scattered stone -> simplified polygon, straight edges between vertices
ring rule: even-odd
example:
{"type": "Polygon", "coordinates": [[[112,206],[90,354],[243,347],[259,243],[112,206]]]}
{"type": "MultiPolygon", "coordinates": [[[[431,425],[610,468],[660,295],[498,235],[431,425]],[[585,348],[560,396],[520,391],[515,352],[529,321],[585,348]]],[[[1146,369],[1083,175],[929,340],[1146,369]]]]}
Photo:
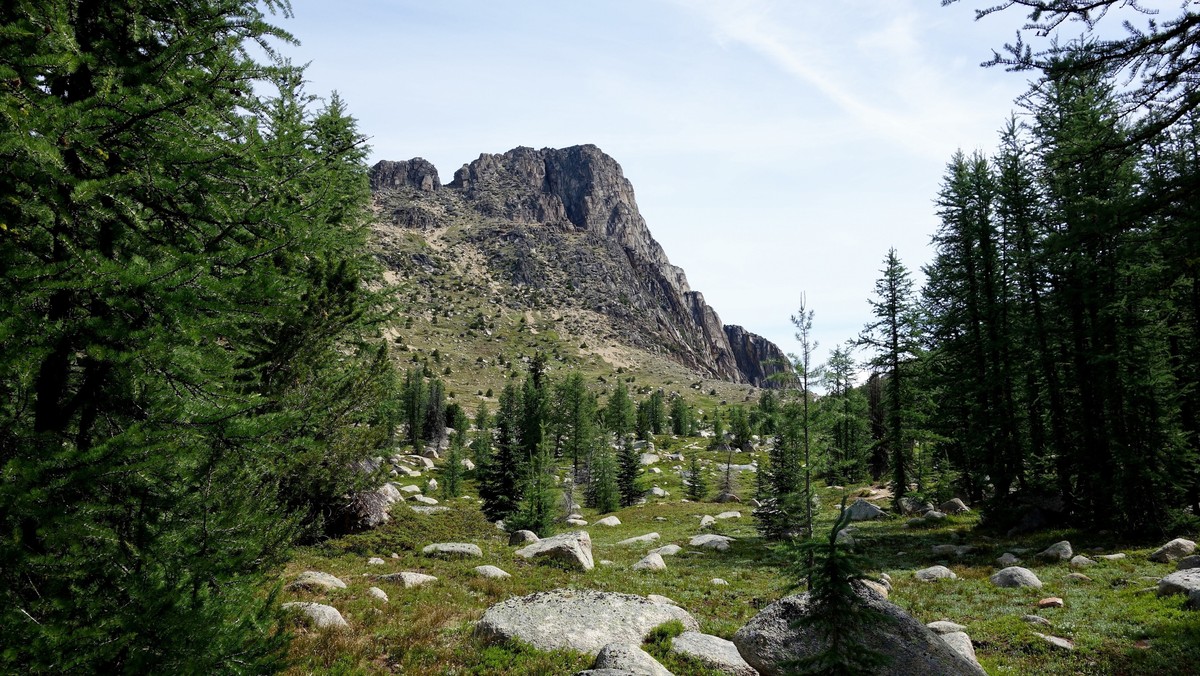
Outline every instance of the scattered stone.
{"type": "Polygon", "coordinates": [[[886,599],[890,597],[890,586],[874,580],[865,579],[860,582],[870,588],[881,596],[886,599]]]}
{"type": "Polygon", "coordinates": [[[385,592],[381,589],[373,586],[366,591],[368,595],[384,603],[389,603],[389,598],[385,592]]]}
{"type": "Polygon", "coordinates": [[[966,626],[951,621],[943,620],[928,622],[926,626],[936,633],[942,635],[957,632],[965,632],[966,626]]]}
{"type": "Polygon", "coordinates": [[[1070,559],[1069,565],[1073,568],[1081,568],[1091,566],[1096,564],[1096,561],[1082,555],[1076,555],[1070,559]]]}
{"type": "Polygon", "coordinates": [[[497,566],[491,565],[482,565],[474,568],[474,572],[479,576],[490,579],[501,579],[511,577],[511,575],[497,566]]]}
{"type": "Polygon", "coordinates": [[[729,543],[733,541],[733,538],[725,536],[713,534],[704,534],[693,537],[689,542],[689,546],[713,549],[720,551],[727,551],[730,547],[729,543]]]}
{"type": "Polygon", "coordinates": [[[437,505],[439,501],[434,498],[423,495],[417,495],[412,499],[425,505],[437,505]]]}
{"type": "Polygon", "coordinates": [[[291,583],[286,588],[290,590],[302,590],[318,592],[329,591],[335,589],[344,589],[348,586],[342,580],[330,574],[317,571],[307,571],[302,573],[291,583]]]}
{"type": "Polygon", "coordinates": [[[1017,566],[1011,566],[1003,569],[994,574],[990,577],[990,581],[996,586],[1004,588],[1013,588],[1028,587],[1041,588],[1043,585],[1039,578],[1031,571],[1025,568],[1017,566]]]}
{"type": "Polygon", "coordinates": [[[424,547],[422,551],[425,556],[435,556],[445,558],[481,558],[483,554],[479,546],[471,543],[434,543],[424,547]]]}
{"type": "Polygon", "coordinates": [[[1021,559],[1011,552],[1006,552],[996,560],[997,565],[1004,567],[1013,566],[1021,562],[1021,559]]]}
{"type": "Polygon", "coordinates": [[[741,513],[738,511],[728,511],[718,514],[715,518],[719,520],[730,519],[736,519],[741,518],[741,513]]]}
{"type": "Polygon", "coordinates": [[[378,489],[379,494],[383,497],[390,503],[398,502],[404,500],[404,496],[393,483],[386,483],[378,489]]]}
{"type": "Polygon", "coordinates": [[[952,649],[965,659],[978,667],[980,672],[984,671],[982,667],[979,663],[970,637],[965,632],[960,631],[940,634],[940,638],[952,649]]]}
{"type": "Polygon", "coordinates": [[[1092,578],[1082,573],[1075,572],[1067,575],[1065,579],[1069,581],[1076,582],[1091,582],[1092,578]]]}
{"type": "Polygon", "coordinates": [[[607,516],[596,521],[594,525],[600,525],[604,526],[613,527],[621,525],[621,522],[618,517],[614,516],[607,516]]]}
{"type": "Polygon", "coordinates": [[[957,515],[971,511],[960,498],[954,498],[938,506],[938,509],[944,513],[957,515]]]}
{"type": "Polygon", "coordinates": [[[1053,625],[1049,619],[1033,614],[1028,614],[1021,617],[1022,620],[1030,624],[1049,627],[1053,625]]]}
{"type": "Polygon", "coordinates": [[[757,499],[751,498],[748,504],[755,508],[763,507],[763,503],[757,499]]]}
{"type": "Polygon", "coordinates": [[[1048,547],[1036,555],[1037,558],[1050,561],[1067,561],[1071,559],[1073,555],[1073,551],[1069,541],[1060,541],[1048,547]]]}
{"type": "Polygon", "coordinates": [[[654,553],[650,553],[632,566],[632,570],[665,570],[666,566],[665,562],[660,554],[654,553]]]}
{"type": "Polygon", "coordinates": [[[671,644],[671,651],[694,658],[709,668],[733,676],[757,676],[758,672],[743,659],[732,641],[694,631],[689,631],[673,638],[671,644]]]}
{"type": "Polygon", "coordinates": [[[534,532],[527,530],[518,530],[509,535],[509,545],[512,546],[525,544],[539,541],[539,538],[534,532]]]}
{"type": "Polygon", "coordinates": [[[740,498],[736,495],[731,493],[726,492],[718,495],[715,501],[718,503],[739,503],[741,502],[740,498]]]}
{"type": "Polygon", "coordinates": [[[567,519],[581,519],[583,518],[582,514],[581,514],[577,512],[573,512],[567,516],[567,519]]]}
{"type": "Polygon", "coordinates": [[[407,571],[403,572],[389,574],[376,577],[379,581],[398,584],[406,588],[410,588],[437,581],[437,577],[425,574],[407,571]]]}
{"type": "Polygon", "coordinates": [[[1186,603],[1186,607],[1192,610],[1196,610],[1200,609],[1200,589],[1191,589],[1188,594],[1188,599],[1186,603]]]}
{"type": "Polygon", "coordinates": [[[409,507],[414,512],[426,515],[430,515],[449,511],[450,507],[441,506],[419,505],[413,505],[409,507]]]}
{"type": "Polygon", "coordinates": [[[661,536],[656,532],[652,532],[644,535],[628,538],[618,542],[617,545],[632,545],[649,544],[658,541],[661,536]]]}
{"type": "Polygon", "coordinates": [[[885,512],[877,506],[861,498],[857,498],[854,503],[847,508],[849,515],[849,520],[854,521],[869,520],[879,518],[885,516],[885,512]]]}
{"type": "Polygon", "coordinates": [[[463,458],[460,462],[463,468],[464,468],[468,471],[472,471],[476,468],[475,464],[471,459],[467,458],[463,458]]]}
{"type": "Polygon", "coordinates": [[[722,578],[713,578],[710,580],[710,584],[718,586],[728,586],[730,583],[722,578]]]}
{"type": "Polygon", "coordinates": [[[652,550],[648,553],[655,553],[661,556],[673,556],[679,553],[683,549],[679,546],[674,544],[669,544],[652,550]]]}
{"type": "Polygon", "coordinates": [[[1193,590],[1200,589],[1200,568],[1193,568],[1174,572],[1162,578],[1159,582],[1157,588],[1158,595],[1163,596],[1178,594],[1189,594],[1193,590]]]}
{"type": "Polygon", "coordinates": [[[412,494],[417,494],[421,493],[420,487],[411,484],[399,488],[400,492],[412,494]]]}
{"type": "Polygon", "coordinates": [[[918,580],[930,582],[942,579],[948,579],[952,580],[957,579],[956,574],[948,568],[940,565],[938,565],[915,571],[914,576],[918,580]]]}
{"type": "Polygon", "coordinates": [[[1074,645],[1072,641],[1063,638],[1041,634],[1034,631],[1034,635],[1042,639],[1052,646],[1059,649],[1067,651],[1074,651],[1074,645]]]}
{"type": "Polygon", "coordinates": [[[559,562],[575,569],[585,571],[592,570],[594,566],[592,555],[590,535],[585,531],[575,531],[561,534],[541,540],[516,551],[517,554],[526,558],[539,558],[559,562]]]}
{"type": "Polygon", "coordinates": [[[1126,553],[1113,553],[1115,554],[1099,555],[1097,558],[1103,559],[1111,561],[1120,560],[1126,558],[1126,553]]]}
{"type": "Polygon", "coordinates": [[[580,527],[587,526],[588,522],[582,519],[568,519],[564,522],[570,525],[580,527]]]}
{"type": "Polygon", "coordinates": [[[1195,568],[1200,568],[1200,555],[1190,555],[1180,559],[1177,564],[1177,570],[1183,570],[1195,568]]]}
{"type": "Polygon", "coordinates": [[[338,610],[332,606],[309,602],[290,602],[281,604],[284,609],[300,611],[316,628],[343,628],[349,626],[338,610]]]}
{"type": "Polygon", "coordinates": [[[489,641],[518,639],[539,650],[545,651],[567,649],[593,654],[609,643],[618,642],[640,644],[652,629],[669,620],[680,620],[686,629],[699,630],[698,623],[688,612],[674,605],[654,602],[641,596],[589,590],[559,589],[505,600],[488,609],[476,626],[475,634],[489,641]]]}
{"type": "Polygon", "coordinates": [[[370,557],[367,562],[368,565],[386,565],[385,560],[379,557],[370,557]]]}
{"type": "Polygon", "coordinates": [[[425,492],[431,493],[436,492],[439,486],[435,478],[430,478],[427,483],[425,492]]]}
{"type": "Polygon", "coordinates": [[[656,474],[661,474],[662,470],[660,468],[656,467],[651,467],[647,470],[651,473],[656,474]]]}
{"type": "Polygon", "coordinates": [[[1167,543],[1153,552],[1148,558],[1151,561],[1163,563],[1168,563],[1192,554],[1196,548],[1196,542],[1182,538],[1176,538],[1167,543]]]}
{"type": "Polygon", "coordinates": [[[839,530],[835,537],[835,543],[849,547],[855,547],[857,543],[853,535],[852,526],[839,530]]]}
{"type": "Polygon", "coordinates": [[[629,643],[614,643],[603,646],[599,652],[592,666],[592,670],[615,670],[627,673],[649,676],[672,676],[671,672],[664,667],[653,657],[640,648],[639,644],[629,643]]]}
{"type": "MultiPolygon", "coordinates": [[[[985,672],[954,649],[936,634],[897,606],[893,605],[864,586],[858,586],[856,590],[863,601],[871,610],[887,617],[887,621],[861,629],[858,638],[890,659],[886,674],[920,674],[924,676],[969,674],[983,676],[985,672]]],[[[810,612],[809,595],[805,593],[784,598],[766,607],[735,633],[733,640],[741,656],[764,676],[775,676],[785,673],[780,663],[811,655],[823,645],[817,631],[798,622],[810,612]]]]}
{"type": "Polygon", "coordinates": [[[716,524],[716,520],[713,516],[709,515],[705,515],[701,517],[700,526],[702,528],[708,528],[716,524]]]}
{"type": "Polygon", "coordinates": [[[670,493],[659,487],[656,486],[651,488],[649,492],[652,496],[662,498],[669,497],[670,493]]]}
{"type": "Polygon", "coordinates": [[[932,510],[925,513],[924,518],[930,521],[940,521],[946,519],[947,515],[944,513],[936,510],[932,510]]]}
{"type": "Polygon", "coordinates": [[[659,462],[660,458],[658,455],[649,453],[644,453],[640,455],[640,464],[644,466],[652,465],[659,462]]]}
{"type": "Polygon", "coordinates": [[[1064,602],[1062,598],[1058,597],[1048,597],[1039,600],[1036,605],[1039,609],[1054,608],[1060,608],[1064,606],[1064,602]]]}

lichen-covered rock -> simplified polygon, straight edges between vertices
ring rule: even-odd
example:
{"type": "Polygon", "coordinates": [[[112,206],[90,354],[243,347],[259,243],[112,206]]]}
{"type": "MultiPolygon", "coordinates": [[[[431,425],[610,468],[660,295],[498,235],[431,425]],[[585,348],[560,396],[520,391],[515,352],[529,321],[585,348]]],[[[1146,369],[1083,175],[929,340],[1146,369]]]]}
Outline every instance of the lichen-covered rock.
{"type": "Polygon", "coordinates": [[[632,643],[615,642],[604,645],[599,652],[592,666],[593,670],[605,669],[614,670],[622,670],[629,673],[647,676],[674,676],[653,657],[641,649],[640,645],[632,643]]]}
{"type": "Polygon", "coordinates": [[[347,586],[345,582],[338,578],[330,574],[317,571],[305,571],[298,576],[294,581],[286,587],[290,590],[301,590],[322,592],[337,589],[345,589],[347,586]]]}
{"type": "Polygon", "coordinates": [[[877,506],[861,498],[857,498],[847,509],[850,521],[871,520],[885,516],[885,512],[877,506]]]}
{"type": "Polygon", "coordinates": [[[539,650],[568,649],[595,655],[605,645],[616,642],[640,644],[652,629],[665,622],[678,619],[686,629],[699,630],[698,623],[688,612],[674,605],[654,602],[641,596],[589,590],[559,589],[505,600],[489,608],[476,626],[475,634],[487,640],[520,640],[539,650]]]}
{"type": "MultiPolygon", "coordinates": [[[[861,628],[857,638],[889,659],[888,665],[877,670],[878,674],[920,674],[924,676],[983,676],[985,672],[958,653],[936,634],[901,609],[864,587],[858,587],[860,599],[872,610],[878,612],[886,619],[877,624],[861,628]]],[[[765,676],[779,676],[785,673],[781,663],[814,654],[822,647],[819,633],[808,627],[796,625],[809,611],[808,593],[783,598],[766,607],[735,633],[733,640],[745,661],[765,676]]]]}
{"type": "Polygon", "coordinates": [[[1041,580],[1031,571],[1025,568],[1017,566],[1010,566],[999,571],[990,577],[990,581],[996,586],[1006,588],[1012,588],[1029,587],[1040,588],[1043,586],[1041,580]]]}
{"type": "Polygon", "coordinates": [[[437,581],[438,577],[420,573],[405,571],[386,575],[376,576],[376,580],[400,585],[406,588],[410,588],[437,581]]]}
{"type": "Polygon", "coordinates": [[[348,624],[337,609],[328,605],[309,602],[290,602],[281,604],[284,609],[299,611],[317,628],[341,628],[348,627],[348,624]]]}
{"type": "Polygon", "coordinates": [[[696,659],[709,668],[733,676],[757,676],[758,672],[743,659],[733,642],[722,638],[690,630],[672,639],[671,650],[696,659]]]}
{"type": "Polygon", "coordinates": [[[483,554],[479,546],[472,543],[434,543],[424,547],[422,551],[426,556],[432,556],[444,558],[481,558],[483,554]]]}
{"type": "Polygon", "coordinates": [[[938,565],[916,571],[913,576],[920,581],[930,582],[945,579],[952,580],[957,579],[957,575],[947,567],[938,565]]]}
{"type": "Polygon", "coordinates": [[[613,527],[621,525],[621,522],[619,518],[615,516],[607,516],[596,521],[594,525],[600,525],[609,527],[613,527]]]}
{"type": "Polygon", "coordinates": [[[667,567],[661,555],[656,553],[650,553],[632,566],[632,570],[650,570],[652,571],[665,570],[667,567]]]}
{"type": "Polygon", "coordinates": [[[1148,556],[1149,560],[1157,562],[1166,563],[1180,559],[1193,553],[1196,548],[1196,542],[1183,538],[1176,538],[1165,544],[1148,556]]]}
{"type": "Polygon", "coordinates": [[[576,531],[553,536],[536,542],[516,551],[516,554],[528,559],[539,559],[559,563],[576,570],[587,571],[594,569],[590,536],[586,531],[576,531]]]}
{"type": "Polygon", "coordinates": [[[717,551],[726,551],[730,548],[730,544],[734,539],[730,537],[714,534],[704,534],[693,537],[689,542],[689,546],[709,549],[713,549],[717,551]]]}
{"type": "Polygon", "coordinates": [[[1050,561],[1069,561],[1073,556],[1073,550],[1069,541],[1061,541],[1051,545],[1036,555],[1040,559],[1050,561]]]}

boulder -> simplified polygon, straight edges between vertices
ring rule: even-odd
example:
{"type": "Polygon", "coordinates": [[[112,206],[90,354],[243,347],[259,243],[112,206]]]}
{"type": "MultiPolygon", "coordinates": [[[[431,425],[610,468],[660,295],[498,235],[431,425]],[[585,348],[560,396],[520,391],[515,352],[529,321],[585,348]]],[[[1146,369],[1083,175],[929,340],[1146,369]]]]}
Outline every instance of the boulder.
{"type": "Polygon", "coordinates": [[[1072,568],[1081,568],[1091,566],[1096,564],[1096,561],[1082,555],[1076,555],[1070,559],[1069,564],[1072,568]]]}
{"type": "Polygon", "coordinates": [[[518,545],[536,542],[539,542],[539,537],[531,531],[527,530],[518,530],[509,535],[509,545],[518,545]]]}
{"type": "Polygon", "coordinates": [[[689,542],[689,546],[709,549],[713,549],[717,551],[727,551],[730,547],[729,543],[733,541],[733,538],[725,536],[713,534],[703,534],[693,537],[689,542]]]}
{"type": "Polygon", "coordinates": [[[388,603],[389,599],[386,593],[382,589],[372,586],[367,591],[368,595],[384,603],[388,603]]]}
{"type": "Polygon", "coordinates": [[[1053,647],[1065,651],[1074,651],[1074,645],[1072,641],[1063,638],[1041,634],[1034,631],[1034,635],[1037,636],[1053,647]]]}
{"type": "Polygon", "coordinates": [[[290,602],[282,604],[283,609],[300,611],[314,627],[321,628],[341,628],[348,627],[348,624],[338,610],[332,606],[309,602],[290,602]]]}
{"type": "Polygon", "coordinates": [[[714,516],[709,515],[705,515],[701,517],[700,526],[702,528],[708,528],[716,524],[716,520],[714,516]]]}
{"type": "Polygon", "coordinates": [[[600,525],[604,526],[613,527],[621,525],[621,522],[618,517],[614,516],[607,516],[596,521],[594,525],[600,525]]]}
{"type": "Polygon", "coordinates": [[[422,551],[423,555],[445,558],[481,558],[483,554],[479,546],[471,543],[455,543],[436,543],[425,546],[422,551]]]}
{"type": "Polygon", "coordinates": [[[1183,570],[1195,568],[1200,568],[1200,555],[1190,555],[1179,560],[1177,564],[1177,570],[1183,570]]]}
{"type": "Polygon", "coordinates": [[[1016,588],[1027,587],[1042,588],[1042,583],[1038,577],[1031,571],[1025,568],[1017,566],[1010,566],[999,571],[990,577],[991,583],[998,587],[1007,588],[1016,588]]]}
{"type": "Polygon", "coordinates": [[[658,541],[661,536],[656,532],[652,532],[644,535],[628,538],[618,542],[617,545],[632,545],[649,544],[658,541]]]}
{"type": "Polygon", "coordinates": [[[1039,600],[1036,605],[1039,609],[1054,608],[1060,608],[1064,606],[1064,602],[1062,598],[1058,597],[1048,597],[1039,600]]]}
{"type": "Polygon", "coordinates": [[[739,503],[741,502],[740,498],[736,495],[731,493],[726,492],[718,495],[715,502],[720,503],[739,503]]]}
{"type": "Polygon", "coordinates": [[[516,551],[516,554],[529,559],[536,558],[560,563],[577,570],[586,571],[592,570],[594,566],[591,548],[591,542],[589,534],[585,531],[576,531],[561,534],[541,540],[516,551]]]}
{"type": "Polygon", "coordinates": [[[367,564],[375,566],[376,565],[386,565],[386,561],[382,558],[378,557],[372,557],[368,559],[367,564]]]}
{"type": "Polygon", "coordinates": [[[949,514],[961,514],[971,511],[960,498],[954,498],[938,506],[939,511],[949,514]]]}
{"type": "Polygon", "coordinates": [[[396,501],[389,497],[391,491],[385,492],[382,488],[354,493],[341,510],[337,518],[339,527],[344,532],[357,532],[376,528],[390,520],[389,507],[396,501]]]}
{"type": "Polygon", "coordinates": [[[930,582],[943,579],[953,580],[957,578],[956,574],[948,568],[944,566],[937,565],[916,571],[913,576],[920,581],[930,582]]]}
{"type": "Polygon", "coordinates": [[[433,576],[420,573],[406,571],[378,576],[374,579],[383,582],[398,584],[406,588],[410,588],[436,581],[438,578],[433,576]]]}
{"type": "Polygon", "coordinates": [[[477,624],[475,633],[486,640],[497,641],[517,639],[543,651],[568,649],[595,655],[607,644],[616,642],[640,644],[654,627],[672,620],[679,620],[686,629],[699,630],[698,623],[688,612],[674,605],[654,602],[641,596],[591,590],[559,589],[505,600],[489,608],[477,624]]]}
{"type": "Polygon", "coordinates": [[[1148,560],[1163,563],[1168,563],[1192,554],[1196,548],[1196,542],[1182,538],[1176,538],[1165,544],[1149,555],[1148,560]]]}
{"type": "Polygon", "coordinates": [[[741,513],[738,511],[728,511],[717,514],[715,518],[719,520],[730,519],[736,519],[741,518],[741,513]]]}
{"type": "MultiPolygon", "coordinates": [[[[860,628],[855,638],[889,659],[888,664],[872,673],[880,674],[967,675],[981,676],[986,673],[976,664],[963,657],[932,631],[904,611],[863,586],[857,588],[860,599],[869,609],[882,616],[876,624],[860,628]]],[[[782,599],[766,607],[735,633],[733,640],[743,658],[763,676],[776,676],[786,673],[780,663],[814,654],[822,647],[819,633],[810,628],[796,625],[809,611],[809,595],[805,593],[782,599]]]]}
{"type": "Polygon", "coordinates": [[[653,657],[640,648],[639,644],[614,642],[603,646],[599,652],[592,666],[592,670],[618,670],[628,673],[649,676],[674,676],[653,657]]]}
{"type": "Polygon", "coordinates": [[[1013,566],[1021,562],[1021,559],[1011,552],[1006,552],[998,558],[996,562],[999,566],[1004,567],[1013,566]]]}
{"type": "Polygon", "coordinates": [[[661,555],[656,553],[650,553],[632,566],[632,570],[650,570],[654,571],[666,569],[666,565],[661,555]]]}
{"type": "Polygon", "coordinates": [[[481,577],[492,579],[501,579],[511,577],[510,574],[496,566],[492,565],[482,565],[474,568],[474,572],[481,577]]]}
{"type": "Polygon", "coordinates": [[[1061,561],[1069,561],[1073,556],[1073,552],[1072,547],[1069,541],[1061,541],[1053,544],[1037,554],[1036,557],[1043,560],[1056,562],[1061,561]]]}
{"type": "Polygon", "coordinates": [[[641,465],[646,466],[654,464],[660,461],[660,457],[658,455],[650,453],[642,453],[639,459],[641,465]]]}
{"type": "Polygon", "coordinates": [[[885,512],[877,506],[861,498],[857,498],[847,509],[851,521],[871,520],[885,516],[885,512]]]}
{"type": "Polygon", "coordinates": [[[694,658],[710,669],[734,676],[757,676],[758,672],[743,659],[732,641],[695,631],[689,631],[673,638],[671,644],[671,651],[694,658]]]}
{"type": "Polygon", "coordinates": [[[662,498],[669,497],[670,493],[659,487],[655,486],[650,489],[649,494],[655,497],[662,498]]]}
{"type": "Polygon", "coordinates": [[[1158,583],[1157,592],[1160,596],[1179,594],[1187,595],[1194,590],[1200,589],[1200,568],[1193,568],[1174,572],[1162,578],[1158,583]]]}
{"type": "Polygon", "coordinates": [[[683,549],[679,546],[674,544],[670,544],[651,550],[648,552],[658,554],[661,556],[673,556],[679,553],[683,549]]]}
{"type": "Polygon", "coordinates": [[[979,668],[979,672],[984,672],[983,668],[978,662],[970,637],[964,631],[956,631],[943,634],[939,634],[941,639],[952,649],[965,659],[979,668]]]}
{"type": "Polygon", "coordinates": [[[317,571],[307,571],[302,573],[291,583],[286,588],[290,590],[300,590],[320,592],[330,591],[334,589],[344,589],[348,586],[342,580],[330,574],[317,571]]]}
{"type": "Polygon", "coordinates": [[[391,503],[402,501],[404,500],[404,496],[393,483],[386,483],[378,489],[379,494],[391,503]]]}
{"type": "Polygon", "coordinates": [[[942,635],[959,632],[965,632],[966,626],[954,622],[943,620],[926,623],[926,626],[937,634],[942,635]]]}
{"type": "Polygon", "coordinates": [[[565,522],[566,524],[578,527],[588,526],[588,523],[586,520],[574,518],[568,518],[565,522]]]}

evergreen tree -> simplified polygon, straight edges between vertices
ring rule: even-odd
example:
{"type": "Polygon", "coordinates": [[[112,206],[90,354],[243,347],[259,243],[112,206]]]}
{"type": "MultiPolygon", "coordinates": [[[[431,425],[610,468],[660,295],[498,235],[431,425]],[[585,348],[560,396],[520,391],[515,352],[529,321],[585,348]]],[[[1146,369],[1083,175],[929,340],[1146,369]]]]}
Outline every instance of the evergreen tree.
{"type": "Polygon", "coordinates": [[[618,475],[617,464],[612,448],[606,443],[599,443],[592,453],[593,457],[590,480],[587,486],[586,499],[588,506],[595,508],[599,513],[606,513],[614,511],[621,505],[621,495],[618,485],[618,475]]]}
{"type": "Polygon", "coordinates": [[[665,403],[665,395],[661,389],[653,392],[650,396],[648,402],[649,427],[652,434],[657,435],[663,434],[666,428],[667,423],[665,403]]]}
{"type": "Polygon", "coordinates": [[[853,383],[858,366],[853,357],[853,342],[831,350],[822,381],[827,395],[817,402],[824,408],[822,416],[827,422],[830,445],[829,480],[830,484],[844,484],[859,480],[867,471],[867,436],[866,401],[862,393],[853,383]]]}
{"type": "Polygon", "coordinates": [[[705,500],[708,492],[707,480],[700,466],[698,458],[694,453],[689,463],[687,486],[687,494],[690,499],[697,502],[705,500]]]}
{"type": "Polygon", "coordinates": [[[484,466],[478,486],[484,514],[491,520],[505,519],[516,511],[522,497],[524,482],[522,467],[522,424],[525,420],[522,394],[515,384],[509,382],[501,392],[499,399],[499,407],[495,418],[496,434],[494,449],[484,466]]]}
{"type": "Polygon", "coordinates": [[[628,440],[620,445],[617,455],[617,486],[620,497],[620,503],[622,507],[634,506],[645,492],[640,481],[641,470],[640,455],[628,440]]]}
{"type": "Polygon", "coordinates": [[[407,441],[415,453],[419,453],[423,448],[423,443],[425,436],[426,411],[428,404],[428,392],[425,384],[422,367],[413,366],[406,373],[400,396],[407,438],[407,441]]]}
{"type": "Polygon", "coordinates": [[[693,416],[690,408],[681,396],[677,395],[672,398],[670,410],[670,421],[672,434],[679,436],[690,436],[693,432],[693,416]]]}
{"type": "Polygon", "coordinates": [[[712,430],[713,436],[709,446],[709,450],[727,450],[729,446],[726,441],[724,417],[720,408],[714,408],[712,416],[712,430]]]}
{"type": "Polygon", "coordinates": [[[753,449],[751,441],[752,431],[749,415],[745,407],[741,405],[736,405],[731,408],[729,413],[730,427],[733,437],[733,447],[742,451],[750,451],[753,449]]]}
{"type": "Polygon", "coordinates": [[[445,388],[444,384],[440,379],[434,378],[428,384],[426,388],[425,404],[422,427],[425,439],[434,446],[435,450],[440,449],[446,440],[447,412],[445,388]]]}
{"type": "Polygon", "coordinates": [[[571,372],[555,386],[556,408],[560,421],[560,428],[565,436],[564,453],[571,461],[575,482],[583,483],[581,469],[589,466],[591,461],[591,452],[596,447],[599,431],[596,420],[597,416],[597,402],[594,394],[587,389],[583,376],[578,372],[571,372]]]}
{"type": "Polygon", "coordinates": [[[457,432],[450,441],[450,446],[443,469],[440,489],[444,498],[456,498],[462,494],[462,481],[464,470],[462,463],[464,452],[464,435],[457,432]]]}
{"type": "Polygon", "coordinates": [[[644,441],[649,440],[653,432],[652,428],[651,407],[651,403],[649,399],[638,402],[636,407],[635,422],[635,434],[638,439],[644,441]]]}

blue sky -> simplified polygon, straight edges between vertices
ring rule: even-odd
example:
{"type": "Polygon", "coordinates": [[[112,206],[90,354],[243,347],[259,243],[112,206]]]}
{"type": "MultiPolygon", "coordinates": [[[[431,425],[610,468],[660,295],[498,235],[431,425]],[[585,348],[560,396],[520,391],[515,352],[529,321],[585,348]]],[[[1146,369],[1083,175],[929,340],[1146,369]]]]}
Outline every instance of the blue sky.
{"type": "Polygon", "coordinates": [[[594,143],[622,164],[653,235],[724,320],[775,340],[785,351],[798,351],[789,319],[806,293],[822,360],[829,348],[855,337],[871,318],[868,303],[887,248],[894,246],[914,274],[931,258],[928,241],[937,224],[933,204],[946,164],[955,149],[991,151],[1014,98],[1026,88],[1025,76],[977,65],[1012,36],[1022,17],[1016,11],[976,23],[970,1],[943,8],[938,0],[840,0],[836,2],[745,0],[468,1],[352,0],[293,0],[294,18],[278,21],[302,42],[286,52],[309,65],[310,93],[340,92],[372,143],[371,161],[423,157],[436,165],[444,180],[481,153],[498,153],[520,145],[538,148],[594,143]]]}

